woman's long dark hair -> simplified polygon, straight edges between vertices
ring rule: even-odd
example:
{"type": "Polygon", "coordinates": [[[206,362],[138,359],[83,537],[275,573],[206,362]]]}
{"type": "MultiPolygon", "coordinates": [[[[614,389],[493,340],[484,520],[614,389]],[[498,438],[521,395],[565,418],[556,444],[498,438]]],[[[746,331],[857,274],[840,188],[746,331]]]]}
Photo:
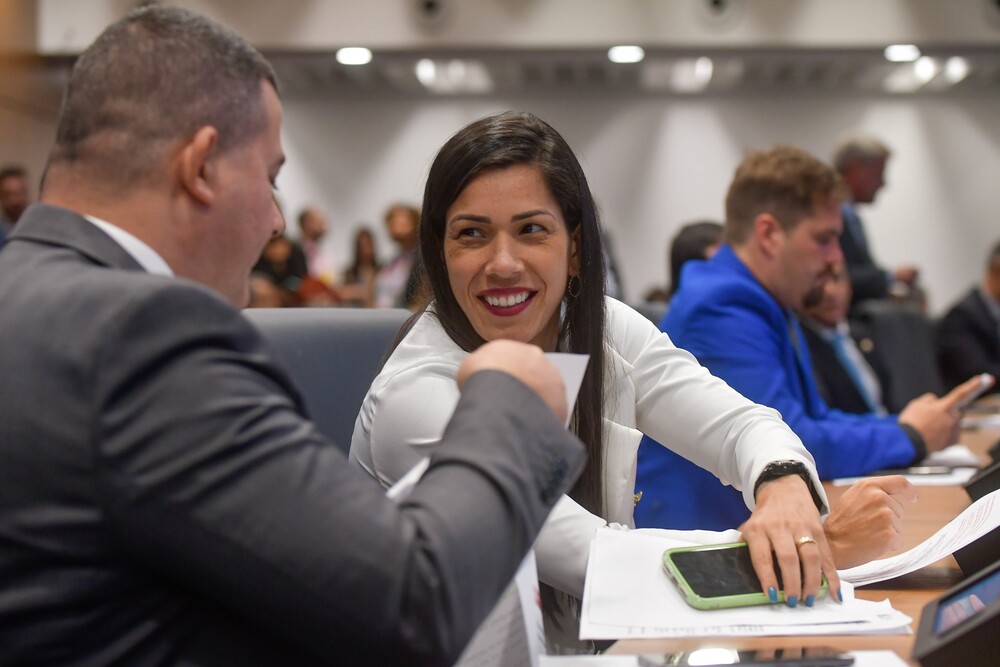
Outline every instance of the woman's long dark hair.
{"type": "Polygon", "coordinates": [[[530,113],[505,112],[478,120],[458,132],[439,151],[430,169],[425,190],[419,235],[420,257],[437,316],[449,336],[466,351],[474,350],[485,342],[474,330],[452,292],[444,258],[446,212],[471,180],[484,172],[524,164],[536,166],[559,205],[571,238],[576,238],[581,282],[578,295],[564,297],[565,313],[559,335],[562,350],[590,355],[589,362],[572,420],[573,430],[587,447],[589,463],[569,495],[597,516],[605,516],[603,440],[602,436],[605,346],[604,269],[598,215],[588,183],[576,157],[564,139],[549,125],[530,113]]]}

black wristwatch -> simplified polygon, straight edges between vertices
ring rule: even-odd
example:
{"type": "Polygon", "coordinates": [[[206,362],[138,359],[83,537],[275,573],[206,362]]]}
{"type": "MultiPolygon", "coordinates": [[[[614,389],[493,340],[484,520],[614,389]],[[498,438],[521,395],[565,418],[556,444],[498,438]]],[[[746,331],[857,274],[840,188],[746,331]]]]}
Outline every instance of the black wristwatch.
{"type": "Polygon", "coordinates": [[[809,489],[814,503],[820,512],[824,511],[825,506],[804,463],[796,460],[773,461],[766,465],[754,485],[753,493],[755,498],[759,487],[764,483],[789,475],[797,475],[801,477],[809,489]]]}

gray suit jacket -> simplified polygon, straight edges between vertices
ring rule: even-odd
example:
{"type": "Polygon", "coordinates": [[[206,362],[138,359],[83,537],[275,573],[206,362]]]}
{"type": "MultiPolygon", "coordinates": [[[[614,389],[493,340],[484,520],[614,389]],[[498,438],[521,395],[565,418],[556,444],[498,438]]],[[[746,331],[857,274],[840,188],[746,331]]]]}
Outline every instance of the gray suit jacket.
{"type": "Polygon", "coordinates": [[[846,201],[841,207],[844,228],[839,240],[844,257],[847,272],[852,288],[852,305],[867,299],[883,299],[888,297],[889,279],[888,273],[876,263],[870,253],[863,225],[852,203],[846,201]]]}
{"type": "Polygon", "coordinates": [[[102,231],[69,211],[37,204],[27,212],[0,257],[0,470],[0,653],[4,661],[55,664],[447,664],[453,661],[515,571],[552,506],[582,468],[583,449],[530,390],[507,374],[491,372],[473,376],[424,480],[402,506],[392,503],[304,418],[301,400],[254,327],[215,294],[191,282],[146,274],[102,231]]]}

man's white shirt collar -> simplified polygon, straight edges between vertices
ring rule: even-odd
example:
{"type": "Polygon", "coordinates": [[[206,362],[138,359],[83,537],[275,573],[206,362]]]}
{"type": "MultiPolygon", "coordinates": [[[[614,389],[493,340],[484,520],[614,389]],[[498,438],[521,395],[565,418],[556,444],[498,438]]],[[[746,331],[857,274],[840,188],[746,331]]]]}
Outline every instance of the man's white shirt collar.
{"type": "Polygon", "coordinates": [[[803,318],[803,322],[809,326],[812,330],[827,342],[831,342],[839,335],[843,336],[846,338],[850,336],[850,329],[847,321],[843,320],[839,322],[833,327],[823,324],[816,320],[808,318],[803,318]]]}
{"type": "Polygon", "coordinates": [[[85,215],[83,217],[106,233],[143,267],[150,274],[173,276],[173,271],[162,257],[148,245],[130,233],[113,224],[93,216],[85,215]]]}

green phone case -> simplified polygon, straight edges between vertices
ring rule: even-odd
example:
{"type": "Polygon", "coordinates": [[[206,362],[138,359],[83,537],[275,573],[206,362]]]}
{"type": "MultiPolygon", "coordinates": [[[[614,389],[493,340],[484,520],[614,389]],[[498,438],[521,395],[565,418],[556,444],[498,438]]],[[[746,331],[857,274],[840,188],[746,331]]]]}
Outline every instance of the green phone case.
{"type": "MultiPolygon", "coordinates": [[[[697,609],[708,610],[767,604],[772,604],[766,594],[762,592],[711,597],[704,597],[696,593],[671,559],[673,554],[682,552],[714,550],[732,548],[748,548],[745,542],[733,543],[684,547],[665,550],[662,556],[662,563],[666,572],[680,590],[688,604],[697,609]]],[[[822,579],[817,599],[824,597],[828,589],[828,585],[825,575],[822,579]]],[[[785,602],[783,590],[778,592],[778,602],[785,602]]]]}

